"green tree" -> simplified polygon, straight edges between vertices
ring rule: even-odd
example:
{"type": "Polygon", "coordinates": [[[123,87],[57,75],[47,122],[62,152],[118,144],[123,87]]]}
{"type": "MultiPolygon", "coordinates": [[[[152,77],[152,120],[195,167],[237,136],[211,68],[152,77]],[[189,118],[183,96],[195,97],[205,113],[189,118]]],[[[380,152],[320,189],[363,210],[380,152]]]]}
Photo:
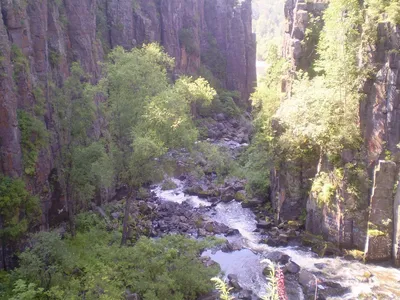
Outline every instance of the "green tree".
{"type": "Polygon", "coordinates": [[[13,179],[0,175],[0,235],[2,251],[2,257],[4,269],[7,269],[6,254],[6,249],[10,242],[18,240],[21,236],[27,232],[28,228],[36,222],[40,216],[40,212],[39,199],[30,195],[30,193],[26,190],[24,182],[20,179],[13,179]]]}
{"type": "Polygon", "coordinates": [[[71,234],[75,235],[75,225],[74,216],[76,212],[87,206],[88,201],[92,199],[95,189],[104,186],[110,186],[113,178],[113,170],[110,159],[105,150],[105,146],[93,136],[95,135],[89,131],[92,129],[96,111],[94,104],[93,93],[93,89],[89,86],[87,77],[78,63],[73,63],[71,70],[71,75],[65,82],[62,88],[55,90],[55,97],[53,103],[54,112],[53,117],[56,132],[55,136],[59,146],[57,163],[58,180],[62,188],[69,217],[71,234]]]}
{"type": "Polygon", "coordinates": [[[106,111],[111,124],[111,132],[116,163],[118,182],[128,188],[123,226],[122,244],[126,244],[130,204],[140,186],[152,180],[156,173],[162,173],[156,168],[157,162],[155,158],[159,157],[169,149],[182,146],[190,147],[197,138],[197,131],[194,125],[191,114],[192,103],[199,101],[210,102],[216,93],[202,78],[195,80],[183,77],[174,84],[170,84],[167,72],[173,65],[173,60],[157,44],[150,44],[127,52],[119,46],[110,53],[109,61],[105,66],[105,77],[97,86],[98,90],[103,92],[107,98],[106,111]]]}

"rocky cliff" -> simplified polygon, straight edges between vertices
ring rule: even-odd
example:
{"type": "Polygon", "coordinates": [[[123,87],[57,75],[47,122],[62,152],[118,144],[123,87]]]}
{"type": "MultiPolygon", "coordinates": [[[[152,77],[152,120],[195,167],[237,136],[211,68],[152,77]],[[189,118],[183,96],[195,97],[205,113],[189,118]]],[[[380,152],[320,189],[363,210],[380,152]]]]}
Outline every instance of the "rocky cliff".
{"type": "MultiPolygon", "coordinates": [[[[400,27],[387,21],[372,25],[373,41],[366,42],[364,37],[360,46],[359,66],[370,71],[370,75],[365,78],[359,89],[364,99],[359,104],[359,127],[363,142],[359,150],[343,150],[339,159],[344,173],[341,180],[336,186],[335,198],[328,204],[321,204],[311,186],[316,179],[323,180],[317,174],[327,174],[332,177],[333,166],[326,157],[313,156],[307,161],[287,162],[272,171],[272,192],[271,197],[281,219],[289,219],[300,217],[302,210],[306,215],[306,229],[314,234],[322,236],[339,247],[365,250],[366,258],[370,260],[388,260],[393,258],[396,264],[400,266],[399,255],[399,192],[395,195],[398,184],[400,128],[399,103],[400,78],[399,74],[400,64],[400,27]],[[357,198],[350,191],[356,184],[359,192],[357,198]]],[[[320,18],[328,4],[324,1],[305,2],[288,0],[285,7],[286,25],[283,53],[291,62],[291,71],[308,71],[317,57],[315,50],[318,31],[323,25],[323,20],[320,18]]],[[[290,95],[290,74],[283,84],[284,91],[290,95]]],[[[369,34],[365,25],[362,29],[362,36],[369,34]]],[[[363,22],[368,23],[368,15],[363,22]]]]}
{"type": "MultiPolygon", "coordinates": [[[[0,35],[0,169],[3,174],[14,177],[24,177],[31,191],[41,197],[45,219],[43,223],[49,224],[58,209],[62,208],[60,192],[57,188],[55,177],[54,160],[57,154],[58,144],[51,139],[54,126],[51,121],[52,101],[49,89],[53,86],[61,86],[70,73],[70,65],[77,60],[95,83],[101,76],[101,64],[110,50],[119,45],[127,49],[149,42],[159,42],[175,60],[175,74],[205,74],[214,78],[222,88],[239,91],[241,95],[241,105],[246,106],[256,80],[255,61],[255,38],[252,33],[251,1],[217,0],[46,0],[39,1],[23,0],[1,0],[0,35]],[[18,112],[25,112],[35,116],[35,120],[43,123],[50,136],[50,143],[38,149],[34,147],[27,148],[34,158],[33,165],[27,168],[23,160],[21,124],[18,112]]],[[[33,130],[28,139],[29,145],[35,144],[37,139],[33,130]]],[[[101,135],[99,121],[94,134],[101,135]]]]}

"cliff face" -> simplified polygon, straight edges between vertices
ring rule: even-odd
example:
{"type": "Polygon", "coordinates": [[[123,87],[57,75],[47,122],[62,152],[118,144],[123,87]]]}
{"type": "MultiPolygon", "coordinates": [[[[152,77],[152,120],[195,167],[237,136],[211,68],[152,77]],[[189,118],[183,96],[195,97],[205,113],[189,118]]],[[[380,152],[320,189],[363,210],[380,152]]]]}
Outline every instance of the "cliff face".
{"type": "MultiPolygon", "coordinates": [[[[387,22],[381,22],[376,26],[374,43],[360,45],[360,49],[359,66],[370,69],[372,75],[366,78],[359,91],[365,98],[359,104],[359,127],[364,144],[357,151],[344,149],[341,154],[340,162],[344,170],[344,179],[338,185],[335,197],[329,205],[319,203],[311,189],[311,182],[320,171],[329,174],[334,168],[325,157],[315,157],[306,162],[298,161],[287,163],[272,172],[272,200],[282,219],[290,219],[300,216],[301,211],[306,212],[306,230],[322,236],[340,247],[364,249],[368,260],[386,260],[394,258],[396,264],[400,265],[399,245],[399,190],[394,197],[397,188],[399,166],[400,118],[399,111],[400,69],[400,27],[387,22]],[[358,200],[349,191],[354,175],[347,166],[352,164],[357,166],[360,194],[358,200]]],[[[321,19],[312,19],[322,15],[327,5],[324,1],[310,3],[288,0],[285,9],[286,23],[283,53],[291,61],[292,71],[303,70],[308,72],[317,55],[312,51],[316,45],[312,39],[305,40],[305,33],[307,28],[311,30],[323,26],[321,19]]],[[[283,85],[285,93],[290,93],[290,78],[285,80],[283,85]]]]}
{"type": "MultiPolygon", "coordinates": [[[[41,196],[44,211],[48,222],[47,212],[56,210],[61,203],[59,191],[55,188],[51,189],[49,182],[53,182],[54,169],[54,160],[57,154],[57,145],[53,142],[38,153],[34,174],[27,176],[23,166],[20,131],[17,114],[19,110],[35,114],[40,121],[44,123],[51,136],[53,128],[51,120],[52,102],[48,92],[51,85],[60,86],[69,75],[69,65],[77,60],[95,83],[101,77],[101,68],[98,62],[103,61],[108,51],[114,47],[120,45],[127,49],[149,42],[159,42],[175,60],[177,74],[197,74],[206,68],[210,70],[224,88],[238,90],[242,97],[242,103],[245,107],[256,80],[255,59],[255,38],[252,34],[251,1],[217,0],[45,0],[37,1],[15,0],[1,0],[0,31],[0,167],[2,173],[13,177],[24,176],[31,191],[41,196]],[[42,106],[44,113],[35,112],[37,105],[42,106]]],[[[100,124],[94,131],[99,134],[100,124]]]]}

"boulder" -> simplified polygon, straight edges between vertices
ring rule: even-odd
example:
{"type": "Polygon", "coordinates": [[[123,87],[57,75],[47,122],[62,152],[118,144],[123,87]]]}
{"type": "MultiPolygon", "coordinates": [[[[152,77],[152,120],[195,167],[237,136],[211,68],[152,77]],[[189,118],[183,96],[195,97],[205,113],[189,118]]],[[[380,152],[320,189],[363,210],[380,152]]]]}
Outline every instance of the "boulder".
{"type": "Polygon", "coordinates": [[[290,262],[286,264],[284,270],[285,272],[289,272],[290,273],[295,274],[299,273],[301,268],[300,267],[299,265],[292,261],[288,261],[290,262]]]}
{"type": "Polygon", "coordinates": [[[123,215],[119,212],[113,212],[112,214],[111,212],[111,217],[114,219],[118,219],[123,215]]]}
{"type": "Polygon", "coordinates": [[[240,285],[238,280],[238,276],[234,274],[229,274],[228,276],[229,284],[233,289],[233,290],[237,292],[238,291],[242,290],[241,286],[240,285]]]}
{"type": "Polygon", "coordinates": [[[253,295],[252,291],[248,290],[244,290],[240,291],[237,297],[238,299],[247,300],[252,300],[252,295],[253,295]]]}
{"type": "Polygon", "coordinates": [[[298,280],[301,286],[303,286],[303,287],[307,293],[315,290],[316,286],[317,277],[310,272],[306,270],[301,270],[299,274],[299,278],[298,280]]]}
{"type": "Polygon", "coordinates": [[[223,234],[227,233],[230,229],[229,227],[224,224],[216,222],[210,222],[205,225],[205,230],[208,232],[216,234],[223,234]]]}
{"type": "Polygon", "coordinates": [[[218,113],[215,117],[216,120],[218,121],[222,121],[226,120],[226,115],[223,113],[218,113]]]}
{"type": "Polygon", "coordinates": [[[243,201],[241,204],[243,208],[252,208],[256,207],[260,205],[262,205],[262,201],[257,199],[249,199],[251,200],[243,201]]]}
{"type": "Polygon", "coordinates": [[[270,229],[273,225],[272,222],[269,222],[267,221],[262,220],[258,222],[256,226],[258,227],[256,228],[262,229],[266,229],[266,230],[270,229]]]}
{"type": "Polygon", "coordinates": [[[289,261],[290,260],[290,256],[282,252],[278,251],[273,251],[275,252],[271,252],[266,255],[266,258],[270,260],[275,263],[278,263],[282,265],[286,265],[289,261]]]}

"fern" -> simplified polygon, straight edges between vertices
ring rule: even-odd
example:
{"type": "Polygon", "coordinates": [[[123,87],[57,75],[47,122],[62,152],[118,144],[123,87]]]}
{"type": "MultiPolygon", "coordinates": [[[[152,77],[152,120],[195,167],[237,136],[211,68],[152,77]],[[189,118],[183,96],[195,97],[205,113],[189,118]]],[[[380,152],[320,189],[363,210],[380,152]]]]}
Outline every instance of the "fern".
{"type": "Polygon", "coordinates": [[[217,277],[213,277],[210,281],[214,282],[215,288],[217,289],[220,294],[220,299],[223,300],[233,300],[234,298],[234,297],[230,295],[230,290],[231,292],[232,288],[227,286],[227,285],[224,281],[217,277]]]}
{"type": "Polygon", "coordinates": [[[267,293],[262,299],[265,300],[281,300],[279,299],[278,286],[278,281],[276,275],[276,271],[275,266],[271,260],[266,259],[262,261],[261,262],[261,263],[265,263],[267,264],[270,271],[270,274],[267,279],[268,282],[266,287],[267,293]]]}

